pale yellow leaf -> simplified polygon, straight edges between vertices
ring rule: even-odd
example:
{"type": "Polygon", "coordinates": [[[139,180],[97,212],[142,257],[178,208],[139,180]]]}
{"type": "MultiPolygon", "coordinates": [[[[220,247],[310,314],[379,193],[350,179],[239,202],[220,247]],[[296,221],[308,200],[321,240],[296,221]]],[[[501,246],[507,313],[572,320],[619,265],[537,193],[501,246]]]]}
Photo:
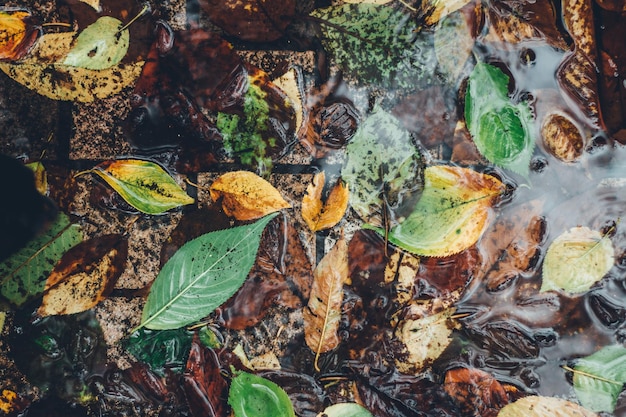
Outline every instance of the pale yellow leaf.
{"type": "Polygon", "coordinates": [[[426,15],[425,19],[426,25],[434,25],[446,16],[460,9],[471,1],[469,0],[424,0],[421,5],[422,11],[426,15]]]}
{"type": "Polygon", "coordinates": [[[235,171],[224,174],[215,180],[210,188],[210,195],[214,202],[220,200],[224,211],[228,216],[232,216],[238,220],[251,220],[260,218],[266,215],[292,206],[281,196],[279,191],[266,180],[251,172],[247,171],[235,171]]]}
{"type": "Polygon", "coordinates": [[[558,398],[538,396],[527,396],[507,405],[498,412],[498,417],[594,417],[598,415],[572,402],[558,398]]]}
{"type": "Polygon", "coordinates": [[[299,132],[303,122],[303,112],[304,112],[302,96],[302,89],[300,83],[301,81],[294,67],[284,74],[272,81],[272,83],[282,90],[289,98],[296,114],[296,118],[295,133],[299,132]]]}
{"type": "Polygon", "coordinates": [[[101,12],[102,10],[100,2],[100,0],[78,0],[90,6],[95,10],[98,12],[101,12]]]}
{"type": "Polygon", "coordinates": [[[315,175],[312,183],[307,187],[307,191],[302,201],[302,216],[310,229],[315,232],[329,228],[337,224],[343,217],[347,209],[349,198],[349,193],[347,185],[340,181],[336,183],[330,192],[326,203],[322,203],[322,192],[325,181],[325,175],[323,171],[315,175]]]}

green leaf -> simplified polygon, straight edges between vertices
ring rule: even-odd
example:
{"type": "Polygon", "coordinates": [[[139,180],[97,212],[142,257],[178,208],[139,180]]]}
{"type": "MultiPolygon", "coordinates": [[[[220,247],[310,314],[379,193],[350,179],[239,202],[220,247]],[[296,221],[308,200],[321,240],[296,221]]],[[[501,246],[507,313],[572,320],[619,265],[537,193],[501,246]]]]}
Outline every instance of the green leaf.
{"type": "Polygon", "coordinates": [[[508,96],[508,87],[509,77],[498,68],[491,65],[478,62],[469,78],[465,102],[465,112],[466,124],[480,153],[491,162],[495,164],[527,176],[534,146],[530,131],[532,116],[529,106],[526,102],[521,102],[516,105],[512,104],[508,96]]]}
{"type": "Polygon", "coordinates": [[[254,263],[259,246],[261,234],[267,223],[278,214],[274,213],[251,224],[218,231],[205,234],[183,245],[164,266],[153,283],[143,311],[140,327],[145,327],[157,330],[175,329],[192,323],[206,316],[227,300],[241,287],[254,263]]]}
{"type": "Polygon", "coordinates": [[[390,6],[362,3],[364,4],[344,4],[315,10],[310,15],[321,20],[322,43],[340,67],[353,78],[364,84],[378,84],[387,88],[413,88],[421,81],[432,78],[436,65],[436,59],[432,45],[432,35],[419,31],[415,21],[408,13],[390,6]]]}
{"type": "Polygon", "coordinates": [[[295,417],[293,406],[288,396],[284,390],[273,382],[259,376],[245,372],[237,372],[231,383],[228,400],[228,404],[232,407],[235,417],[295,417]]]}
{"type": "MultiPolygon", "coordinates": [[[[423,256],[443,257],[452,255],[468,248],[478,241],[493,214],[491,209],[497,198],[504,190],[504,185],[494,177],[465,168],[446,166],[432,166],[425,169],[425,182],[423,194],[408,218],[390,231],[388,237],[390,242],[410,252],[423,256]]],[[[379,233],[384,234],[384,230],[376,229],[379,233]]]]}
{"type": "Polygon", "coordinates": [[[613,412],[619,395],[626,380],[626,347],[619,345],[607,346],[587,357],[578,360],[574,369],[573,381],[574,389],[581,405],[593,411],[598,412],[604,411],[609,413],[613,412]]]}
{"type": "Polygon", "coordinates": [[[327,417],[374,417],[367,409],[360,405],[356,403],[341,403],[339,404],[335,404],[326,408],[321,415],[327,417]]]}
{"type": "Polygon", "coordinates": [[[549,247],[544,260],[543,269],[541,292],[553,290],[563,290],[574,294],[586,292],[594,284],[603,278],[612,267],[614,263],[614,248],[609,238],[603,237],[601,233],[585,227],[575,227],[556,238],[549,247]]]}
{"type": "Polygon", "coordinates": [[[61,213],[47,231],[29,242],[26,246],[5,260],[0,265],[0,280],[2,296],[15,305],[19,307],[28,300],[40,295],[43,291],[49,274],[57,262],[65,252],[82,241],[83,237],[80,225],[70,224],[70,220],[66,215],[61,213]]]}
{"type": "Polygon", "coordinates": [[[439,21],[434,33],[434,46],[439,69],[446,78],[447,83],[455,83],[462,73],[465,64],[471,55],[474,43],[474,39],[472,38],[471,29],[465,17],[462,13],[454,13],[439,21]]]}
{"type": "Polygon", "coordinates": [[[149,365],[152,371],[161,376],[165,376],[165,369],[170,370],[181,374],[185,368],[194,333],[185,329],[181,329],[157,331],[143,329],[139,329],[130,336],[126,343],[126,348],[136,359],[149,365]]]}
{"type": "Polygon", "coordinates": [[[103,16],[80,32],[72,48],[66,56],[62,63],[66,65],[93,70],[100,70],[109,68],[116,65],[121,62],[128,50],[130,37],[128,29],[121,30],[123,23],[119,20],[109,16],[103,16]]]}
{"type": "Polygon", "coordinates": [[[107,161],[86,172],[95,173],[106,181],[125,201],[138,210],[147,214],[159,214],[182,205],[195,203],[193,198],[189,197],[167,172],[158,165],[150,161],[130,159],[107,161]]]}
{"type": "MultiPolygon", "coordinates": [[[[372,223],[372,217],[380,217],[384,205],[383,196],[392,209],[398,209],[409,201],[415,200],[415,195],[420,193],[423,182],[420,153],[414,144],[409,133],[394,116],[378,108],[361,124],[346,148],[346,161],[341,173],[342,179],[349,184],[350,194],[350,204],[360,217],[372,223]]],[[[410,203],[406,215],[414,206],[410,203]]]]}

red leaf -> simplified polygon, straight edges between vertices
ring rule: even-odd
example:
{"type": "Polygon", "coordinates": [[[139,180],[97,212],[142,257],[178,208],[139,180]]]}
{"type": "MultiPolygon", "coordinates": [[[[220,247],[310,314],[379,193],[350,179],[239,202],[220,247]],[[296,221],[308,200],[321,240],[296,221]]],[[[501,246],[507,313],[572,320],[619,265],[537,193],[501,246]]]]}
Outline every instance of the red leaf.
{"type": "Polygon", "coordinates": [[[491,375],[478,369],[456,368],[448,371],[445,377],[444,390],[456,401],[464,415],[480,417],[496,417],[500,409],[510,402],[506,392],[502,385],[491,375]]]}

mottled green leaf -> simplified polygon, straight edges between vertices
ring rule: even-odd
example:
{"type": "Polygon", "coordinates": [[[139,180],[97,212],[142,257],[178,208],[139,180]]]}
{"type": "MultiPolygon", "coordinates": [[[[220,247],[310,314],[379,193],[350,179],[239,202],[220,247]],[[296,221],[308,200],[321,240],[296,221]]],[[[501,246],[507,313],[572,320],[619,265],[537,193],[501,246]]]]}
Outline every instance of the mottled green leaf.
{"type": "Polygon", "coordinates": [[[326,417],[374,417],[367,409],[360,405],[356,403],[340,403],[327,407],[322,413],[317,416],[319,417],[323,416],[326,417]]]}
{"type": "Polygon", "coordinates": [[[259,376],[245,372],[237,372],[231,383],[228,400],[228,404],[232,407],[235,417],[295,417],[293,406],[288,396],[284,390],[273,382],[259,376]]]}
{"type": "Polygon", "coordinates": [[[432,77],[436,66],[436,59],[432,45],[432,35],[419,30],[414,19],[402,10],[389,6],[364,3],[362,4],[343,4],[315,10],[310,15],[321,20],[322,43],[340,67],[355,80],[362,83],[377,84],[389,88],[411,88],[432,77]]]}
{"type": "Polygon", "coordinates": [[[100,70],[109,68],[119,64],[128,51],[130,35],[128,29],[121,30],[123,23],[117,19],[109,16],[103,16],[80,32],[72,48],[66,56],[62,63],[65,65],[73,66],[93,70],[100,70]]]}
{"type": "Polygon", "coordinates": [[[341,174],[344,181],[349,184],[350,194],[350,204],[360,217],[369,222],[382,224],[381,215],[385,205],[399,216],[410,213],[422,188],[423,180],[423,173],[421,156],[409,133],[394,116],[377,108],[359,127],[346,149],[347,158],[341,174]]]}
{"type": "Polygon", "coordinates": [[[152,371],[161,376],[165,376],[165,369],[176,372],[181,373],[185,368],[193,337],[194,332],[184,329],[155,331],[143,329],[140,329],[130,335],[127,341],[125,347],[136,359],[149,365],[152,371]]]}
{"type": "Polygon", "coordinates": [[[0,279],[2,296],[18,307],[28,300],[37,296],[43,292],[47,278],[56,263],[66,251],[82,241],[83,237],[80,226],[76,224],[70,224],[69,218],[64,214],[60,214],[48,230],[31,241],[23,248],[5,260],[0,265],[0,279]]]}
{"type": "Polygon", "coordinates": [[[626,380],[626,347],[619,345],[614,345],[605,347],[589,356],[577,360],[573,377],[574,388],[581,405],[595,412],[605,411],[609,413],[613,412],[619,395],[626,380]]]}
{"type": "Polygon", "coordinates": [[[194,322],[206,316],[227,300],[241,287],[254,263],[259,246],[261,234],[269,221],[277,215],[276,213],[265,217],[251,224],[218,231],[205,234],[183,245],[164,266],[153,283],[143,311],[140,327],[144,327],[157,330],[176,329],[194,322]]]}

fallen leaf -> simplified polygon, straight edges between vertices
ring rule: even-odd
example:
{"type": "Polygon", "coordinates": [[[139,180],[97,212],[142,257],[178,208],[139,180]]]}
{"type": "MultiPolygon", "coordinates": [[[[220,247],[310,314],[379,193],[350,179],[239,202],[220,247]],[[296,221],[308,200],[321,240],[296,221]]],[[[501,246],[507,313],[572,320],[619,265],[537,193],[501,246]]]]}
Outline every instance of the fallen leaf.
{"type": "Polygon", "coordinates": [[[547,115],[542,122],[541,133],[544,143],[552,154],[564,162],[576,162],[582,155],[585,141],[581,130],[575,121],[568,114],[555,112],[547,115]]]}
{"type": "Polygon", "coordinates": [[[348,245],[343,237],[335,245],[322,259],[315,269],[313,283],[308,305],[303,311],[305,335],[305,341],[308,347],[316,354],[315,367],[319,372],[318,361],[319,355],[335,349],[340,343],[338,332],[341,313],[341,306],[343,299],[343,285],[349,280],[348,269],[348,245]]]}
{"type": "MultiPolygon", "coordinates": [[[[425,169],[424,190],[420,199],[410,215],[401,223],[389,231],[388,239],[391,243],[418,255],[440,257],[449,256],[463,251],[476,243],[487,226],[492,215],[492,207],[498,197],[504,190],[504,184],[494,177],[465,168],[446,166],[431,166],[425,169]]],[[[384,234],[384,230],[376,229],[380,234],[384,234]]]]}
{"type": "Polygon", "coordinates": [[[56,221],[41,235],[30,241],[28,245],[5,260],[0,265],[0,279],[2,296],[16,306],[20,306],[30,299],[40,295],[44,290],[48,275],[56,263],[63,255],[67,251],[82,241],[83,237],[81,227],[77,224],[72,224],[66,214],[59,214],[56,221]]]}
{"type": "Polygon", "coordinates": [[[465,64],[471,55],[472,50],[475,42],[472,36],[472,30],[465,15],[461,13],[456,13],[441,19],[435,28],[434,37],[434,47],[439,67],[446,76],[446,80],[451,83],[455,83],[462,73],[465,64]]]}
{"type": "Polygon", "coordinates": [[[100,2],[100,0],[78,0],[90,6],[97,12],[101,12],[102,10],[100,2]]]}
{"type": "Polygon", "coordinates": [[[139,361],[149,366],[152,372],[159,376],[163,377],[169,372],[173,372],[179,374],[183,372],[188,359],[189,351],[192,347],[193,332],[186,329],[179,329],[154,331],[141,328],[131,334],[125,341],[124,348],[139,361]]]}
{"type": "Polygon", "coordinates": [[[327,394],[318,380],[314,377],[305,373],[296,371],[276,370],[258,372],[259,375],[273,382],[281,387],[287,394],[291,400],[297,416],[308,417],[314,417],[325,405],[325,400],[327,400],[327,394]]]}
{"type": "Polygon", "coordinates": [[[161,270],[152,285],[142,315],[140,327],[157,330],[176,329],[203,318],[227,300],[240,288],[248,274],[256,258],[261,234],[267,223],[277,215],[272,214],[252,224],[232,228],[205,234],[183,245],[161,270]]]}
{"type": "Polygon", "coordinates": [[[573,294],[584,293],[604,277],[613,266],[615,253],[610,239],[599,232],[585,227],[574,227],[558,236],[550,245],[544,258],[541,292],[553,290],[564,291],[573,294]]]}
{"type": "Polygon", "coordinates": [[[425,23],[428,25],[433,25],[439,22],[443,18],[460,9],[470,2],[470,0],[428,0],[421,3],[421,12],[425,17],[425,23]]]}
{"type": "Polygon", "coordinates": [[[25,164],[25,166],[32,170],[34,175],[35,181],[35,185],[40,194],[47,195],[49,190],[47,175],[44,165],[40,162],[34,162],[25,164]]]}
{"type": "Polygon", "coordinates": [[[572,402],[562,399],[553,397],[533,396],[527,396],[507,405],[498,412],[498,417],[597,417],[596,414],[572,402]]]}
{"type": "Polygon", "coordinates": [[[323,171],[315,175],[312,183],[308,187],[305,195],[302,201],[302,216],[310,229],[315,232],[332,227],[338,223],[343,217],[348,206],[349,194],[348,188],[340,179],[332,188],[325,203],[322,202],[322,193],[325,182],[325,175],[323,171]]]}
{"type": "Polygon", "coordinates": [[[245,372],[237,372],[231,382],[228,398],[228,404],[232,407],[235,417],[245,417],[249,416],[262,417],[295,417],[295,413],[291,401],[284,390],[273,382],[259,376],[245,372]]]}
{"type": "Polygon", "coordinates": [[[0,396],[0,410],[6,414],[10,414],[14,409],[15,402],[17,398],[17,393],[11,390],[7,389],[3,389],[0,396]]]}
{"type": "Polygon", "coordinates": [[[72,47],[61,63],[70,66],[79,67],[92,70],[103,70],[118,65],[127,53],[129,45],[130,37],[128,29],[123,29],[123,23],[118,19],[108,16],[103,16],[87,27],[82,30],[78,35],[72,47]]]}
{"type": "Polygon", "coordinates": [[[460,405],[460,408],[464,415],[479,417],[496,417],[498,413],[509,401],[507,394],[503,386],[492,375],[479,369],[471,368],[455,368],[447,371],[445,375],[444,388],[449,395],[460,405]]]}
{"type": "Polygon", "coordinates": [[[360,405],[356,403],[338,403],[325,408],[323,412],[316,417],[374,417],[367,409],[360,405]]]}
{"type": "Polygon", "coordinates": [[[251,172],[247,171],[234,171],[222,175],[215,180],[210,187],[210,195],[212,200],[216,202],[221,201],[224,212],[229,216],[233,217],[238,220],[252,220],[260,218],[268,214],[292,207],[289,203],[285,201],[278,190],[266,180],[251,172]]]}
{"type": "Polygon", "coordinates": [[[47,280],[44,291],[42,304],[36,312],[41,317],[52,315],[79,313],[90,309],[106,298],[113,288],[117,280],[125,269],[128,252],[128,242],[122,235],[112,234],[94,238],[80,243],[67,251],[56,265],[47,280]]]}
{"type": "Polygon", "coordinates": [[[168,210],[185,205],[194,203],[194,199],[188,196],[185,192],[163,168],[156,163],[144,160],[130,159],[106,161],[89,170],[76,174],[93,173],[100,177],[119,194],[125,201],[138,210],[147,214],[160,214],[168,210]]]}
{"type": "Polygon", "coordinates": [[[302,76],[301,72],[295,68],[291,68],[291,69],[279,77],[272,80],[273,84],[284,92],[290,100],[295,112],[296,123],[295,124],[295,132],[298,133],[303,124],[304,114],[303,116],[304,108],[302,86],[302,76]]]}
{"type": "Polygon", "coordinates": [[[41,33],[39,27],[34,24],[34,20],[31,13],[26,10],[0,7],[0,61],[16,61],[21,59],[28,53],[35,43],[41,33]]]}

